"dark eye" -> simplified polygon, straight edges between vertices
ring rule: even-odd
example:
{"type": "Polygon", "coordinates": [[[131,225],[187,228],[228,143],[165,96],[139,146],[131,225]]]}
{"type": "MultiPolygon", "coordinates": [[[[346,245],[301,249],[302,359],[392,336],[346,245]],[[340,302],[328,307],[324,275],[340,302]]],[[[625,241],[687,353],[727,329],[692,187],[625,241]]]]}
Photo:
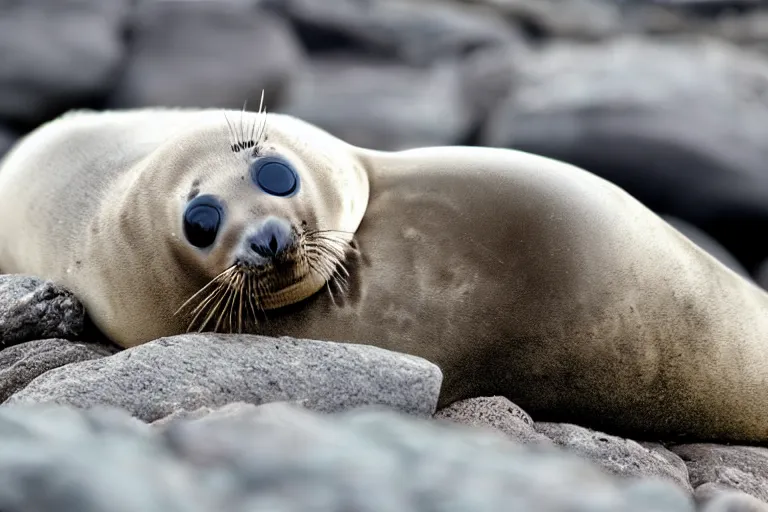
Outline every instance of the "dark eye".
{"type": "Polygon", "coordinates": [[[275,157],[266,157],[258,160],[251,166],[251,177],[254,183],[265,192],[272,195],[284,197],[292,194],[297,190],[299,182],[298,175],[291,165],[285,160],[275,157]]]}
{"type": "Polygon", "coordinates": [[[222,219],[221,206],[218,200],[211,196],[199,196],[189,203],[184,214],[184,234],[188,241],[194,246],[200,248],[206,248],[213,244],[216,238],[220,224],[222,219]]]}

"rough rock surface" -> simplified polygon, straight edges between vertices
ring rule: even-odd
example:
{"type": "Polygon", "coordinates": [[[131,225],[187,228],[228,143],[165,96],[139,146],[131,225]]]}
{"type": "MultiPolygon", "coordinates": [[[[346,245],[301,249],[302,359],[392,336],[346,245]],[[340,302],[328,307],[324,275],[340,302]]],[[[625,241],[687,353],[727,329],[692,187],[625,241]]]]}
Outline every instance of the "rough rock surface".
{"type": "Polygon", "coordinates": [[[354,53],[378,59],[396,60],[410,66],[423,66],[445,58],[454,58],[483,48],[522,44],[520,37],[491,11],[446,0],[429,0],[421,2],[406,0],[367,1],[349,0],[266,0],[265,4],[291,21],[308,51],[314,54],[325,53],[354,53]]]}
{"type": "Polygon", "coordinates": [[[442,381],[442,374],[438,367],[420,358],[388,351],[373,346],[245,335],[190,334],[163,338],[100,359],[71,364],[45,373],[9,399],[8,403],[50,402],[85,407],[104,405],[123,408],[144,421],[154,421],[181,409],[219,406],[235,401],[257,404],[276,401],[299,401],[308,408],[324,412],[338,411],[364,405],[378,404],[416,415],[428,416],[434,413],[442,381]]]}
{"type": "Polygon", "coordinates": [[[88,104],[104,96],[114,84],[124,50],[122,31],[127,20],[131,0],[24,0],[0,2],[0,117],[0,121],[9,121],[27,126],[33,126],[51,116],[71,108],[88,104]]]}
{"type": "Polygon", "coordinates": [[[486,145],[510,147],[571,162],[619,185],[653,210],[681,218],[705,230],[727,248],[749,271],[768,254],[768,238],[762,235],[768,230],[768,174],[764,173],[768,150],[763,142],[768,134],[768,63],[762,58],[712,38],[657,42],[627,35],[598,45],[567,42],[550,45],[518,64],[516,86],[508,99],[489,119],[480,141],[486,145]],[[739,122],[722,122],[729,118],[739,122]]]}
{"type": "Polygon", "coordinates": [[[502,432],[510,438],[521,443],[551,445],[552,441],[546,436],[537,432],[534,427],[534,423],[530,416],[521,408],[504,397],[495,396],[493,397],[479,397],[458,401],[436,412],[434,418],[476,427],[487,427],[502,432]]]}
{"type": "Polygon", "coordinates": [[[4,510],[30,510],[68,512],[138,512],[257,511],[354,510],[362,512],[415,512],[461,510],[481,512],[504,510],[619,512],[693,512],[693,502],[672,484],[652,480],[632,481],[616,479],[580,459],[559,450],[540,451],[512,443],[501,436],[406,417],[387,412],[366,409],[328,416],[274,404],[227,415],[172,423],[163,428],[148,428],[119,411],[95,409],[85,411],[56,407],[0,407],[0,507],[4,510]]]}
{"type": "Polygon", "coordinates": [[[572,452],[589,459],[598,464],[610,473],[627,477],[652,476],[671,481],[687,491],[691,491],[687,468],[681,459],[661,446],[644,446],[634,441],[609,435],[571,424],[539,422],[535,424],[536,431],[547,436],[558,445],[572,452]]]}
{"type": "Polygon", "coordinates": [[[84,361],[104,357],[114,352],[107,347],[100,344],[76,342],[56,338],[32,341],[15,345],[0,351],[0,404],[12,395],[22,389],[33,380],[48,371],[75,362],[84,361]]]}
{"type": "Polygon", "coordinates": [[[0,276],[0,348],[6,347],[27,341],[49,338],[74,339],[82,333],[84,328],[85,314],[84,308],[71,292],[49,281],[27,276],[5,274],[0,276]]]}
{"type": "Polygon", "coordinates": [[[529,36],[535,39],[550,38],[566,38],[580,40],[599,40],[620,32],[622,28],[622,17],[617,3],[604,0],[494,0],[463,0],[467,3],[491,6],[507,18],[512,25],[525,28],[529,36]]]}
{"type": "Polygon", "coordinates": [[[283,91],[290,86],[294,75],[300,70],[303,60],[299,43],[286,21],[256,6],[253,0],[198,0],[191,2],[145,0],[139,3],[133,26],[130,54],[121,78],[109,101],[113,107],[221,107],[241,109],[246,100],[252,109],[258,109],[261,92],[265,90],[265,98],[271,110],[282,101],[283,91]]]}
{"type": "Polygon", "coordinates": [[[696,488],[705,484],[716,484],[723,488],[730,488],[742,491],[768,503],[768,448],[745,446],[727,446],[712,444],[702,443],[673,446],[670,449],[682,458],[688,467],[691,484],[696,488]]]}

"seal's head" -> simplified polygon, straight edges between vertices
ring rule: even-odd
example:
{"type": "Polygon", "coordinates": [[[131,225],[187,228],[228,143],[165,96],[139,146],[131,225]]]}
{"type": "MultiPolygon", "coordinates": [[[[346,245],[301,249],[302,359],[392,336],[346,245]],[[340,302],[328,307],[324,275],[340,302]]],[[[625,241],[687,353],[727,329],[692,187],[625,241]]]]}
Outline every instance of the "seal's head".
{"type": "Polygon", "coordinates": [[[343,279],[345,261],[354,247],[354,234],[363,216],[368,200],[368,180],[364,168],[344,142],[319,129],[292,117],[264,113],[218,111],[218,122],[202,123],[174,142],[174,162],[164,168],[177,168],[170,175],[177,193],[169,212],[175,226],[171,241],[177,262],[197,287],[175,314],[188,316],[189,329],[241,332],[254,324],[263,311],[283,307],[308,298],[336,279],[343,279]]]}

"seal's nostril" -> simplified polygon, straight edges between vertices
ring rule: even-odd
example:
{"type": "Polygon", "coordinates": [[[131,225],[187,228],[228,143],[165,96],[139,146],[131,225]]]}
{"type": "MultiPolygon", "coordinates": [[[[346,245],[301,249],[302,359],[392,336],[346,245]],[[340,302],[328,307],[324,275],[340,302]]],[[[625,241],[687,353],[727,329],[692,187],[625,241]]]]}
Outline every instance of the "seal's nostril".
{"type": "Polygon", "coordinates": [[[292,243],[292,236],[291,225],[287,222],[274,219],[269,219],[260,226],[259,231],[250,237],[249,242],[250,250],[262,257],[271,259],[274,258],[287,249],[292,243]]]}

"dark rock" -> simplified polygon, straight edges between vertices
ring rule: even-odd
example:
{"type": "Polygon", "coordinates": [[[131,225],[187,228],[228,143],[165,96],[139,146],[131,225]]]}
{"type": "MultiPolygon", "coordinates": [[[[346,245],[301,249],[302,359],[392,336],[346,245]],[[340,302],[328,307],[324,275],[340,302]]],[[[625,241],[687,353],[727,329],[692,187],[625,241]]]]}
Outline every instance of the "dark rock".
{"type": "Polygon", "coordinates": [[[613,182],[659,213],[676,216],[702,229],[726,247],[751,272],[768,254],[768,173],[764,172],[768,149],[764,142],[768,136],[768,61],[723,42],[705,38],[675,41],[658,41],[624,36],[603,44],[553,44],[528,60],[522,59],[517,64],[518,79],[512,96],[492,115],[480,142],[485,145],[510,147],[576,164],[613,182]]]}
{"type": "Polygon", "coordinates": [[[614,2],[602,0],[472,0],[463,0],[468,3],[475,3],[490,6],[502,13],[509,21],[525,29],[529,36],[534,39],[551,38],[563,38],[581,40],[593,40],[606,38],[620,32],[622,28],[622,18],[618,5],[614,2]]]}
{"type": "Polygon", "coordinates": [[[672,216],[662,216],[667,222],[701,248],[717,259],[726,266],[743,277],[752,280],[750,275],[740,262],[731,254],[717,241],[702,230],[687,222],[672,216]]]}
{"type": "Polygon", "coordinates": [[[768,290],[768,259],[764,260],[758,267],[755,273],[755,279],[757,283],[765,289],[768,290]]]}
{"type": "Polygon", "coordinates": [[[626,477],[656,477],[672,482],[688,492],[693,492],[688,478],[687,469],[682,460],[661,446],[649,444],[644,446],[634,441],[609,435],[570,424],[539,422],[535,424],[536,431],[552,439],[555,444],[590,460],[604,468],[609,473],[626,477]]]}
{"type": "Polygon", "coordinates": [[[138,7],[129,49],[129,56],[120,82],[109,101],[113,107],[216,107],[241,109],[246,99],[251,110],[258,108],[262,90],[265,90],[265,102],[271,111],[281,103],[283,90],[290,86],[294,76],[303,64],[303,55],[299,44],[286,21],[271,13],[259,8],[254,0],[198,0],[194,1],[164,0],[143,0],[138,7]]]}
{"type": "Polygon", "coordinates": [[[747,446],[730,446],[703,443],[678,445],[669,448],[683,459],[688,467],[691,483],[695,488],[708,483],[716,484],[724,488],[739,490],[764,501],[768,501],[768,448],[763,448],[747,446]]]}
{"type": "Polygon", "coordinates": [[[109,355],[115,351],[105,346],[89,343],[82,343],[59,339],[44,339],[18,344],[0,351],[0,402],[3,402],[13,394],[23,388],[33,380],[49,370],[63,366],[70,363],[95,359],[109,355]]]}
{"type": "Polygon", "coordinates": [[[75,339],[83,330],[85,317],[84,307],[71,292],[51,282],[34,277],[7,274],[0,276],[0,347],[6,347],[24,342],[49,338],[75,339]]]}
{"type": "Polygon", "coordinates": [[[25,0],[0,2],[0,116],[0,120],[31,127],[64,111],[103,98],[112,86],[123,55],[122,35],[131,0],[25,0]]]}
{"type": "Polygon", "coordinates": [[[389,407],[412,414],[427,416],[434,413],[442,381],[442,374],[438,367],[421,358],[392,352],[372,346],[247,335],[223,335],[191,334],[164,338],[125,350],[109,357],[72,364],[45,373],[9,399],[7,403],[52,402],[83,407],[105,405],[123,408],[144,421],[154,421],[177,411],[219,406],[238,401],[256,404],[277,401],[301,401],[307,408],[327,412],[374,404],[389,407]]]}
{"type": "Polygon", "coordinates": [[[768,504],[743,492],[734,490],[717,484],[708,483],[700,486],[695,490],[694,499],[702,512],[768,512],[768,504]]]}
{"type": "Polygon", "coordinates": [[[552,441],[544,435],[535,431],[533,421],[525,411],[504,397],[496,396],[492,397],[479,397],[458,401],[436,412],[434,418],[471,426],[492,428],[503,433],[513,440],[527,444],[535,444],[552,445],[552,441]]]}
{"type": "Polygon", "coordinates": [[[43,512],[119,512],[278,511],[283,512],[353,510],[363,512],[413,512],[469,510],[480,512],[507,510],[561,512],[580,510],[594,512],[693,512],[692,503],[672,484],[645,479],[633,482],[609,477],[587,462],[558,450],[539,451],[508,441],[501,436],[375,410],[358,410],[336,415],[316,414],[280,404],[259,407],[231,408],[221,416],[215,411],[201,420],[183,420],[158,429],[142,425],[120,411],[104,409],[81,410],[57,407],[0,406],[0,509],[9,511],[32,510],[43,512]]]}
{"type": "Polygon", "coordinates": [[[15,142],[17,137],[11,132],[0,127],[0,160],[3,156],[12,147],[15,142]]]}
{"type": "Polygon", "coordinates": [[[426,65],[447,57],[454,58],[483,48],[511,45],[519,46],[523,44],[519,36],[490,10],[448,1],[372,0],[325,0],[321,3],[314,0],[266,0],[266,4],[293,23],[307,50],[314,53],[356,53],[358,57],[373,57],[418,66],[426,65]]]}

